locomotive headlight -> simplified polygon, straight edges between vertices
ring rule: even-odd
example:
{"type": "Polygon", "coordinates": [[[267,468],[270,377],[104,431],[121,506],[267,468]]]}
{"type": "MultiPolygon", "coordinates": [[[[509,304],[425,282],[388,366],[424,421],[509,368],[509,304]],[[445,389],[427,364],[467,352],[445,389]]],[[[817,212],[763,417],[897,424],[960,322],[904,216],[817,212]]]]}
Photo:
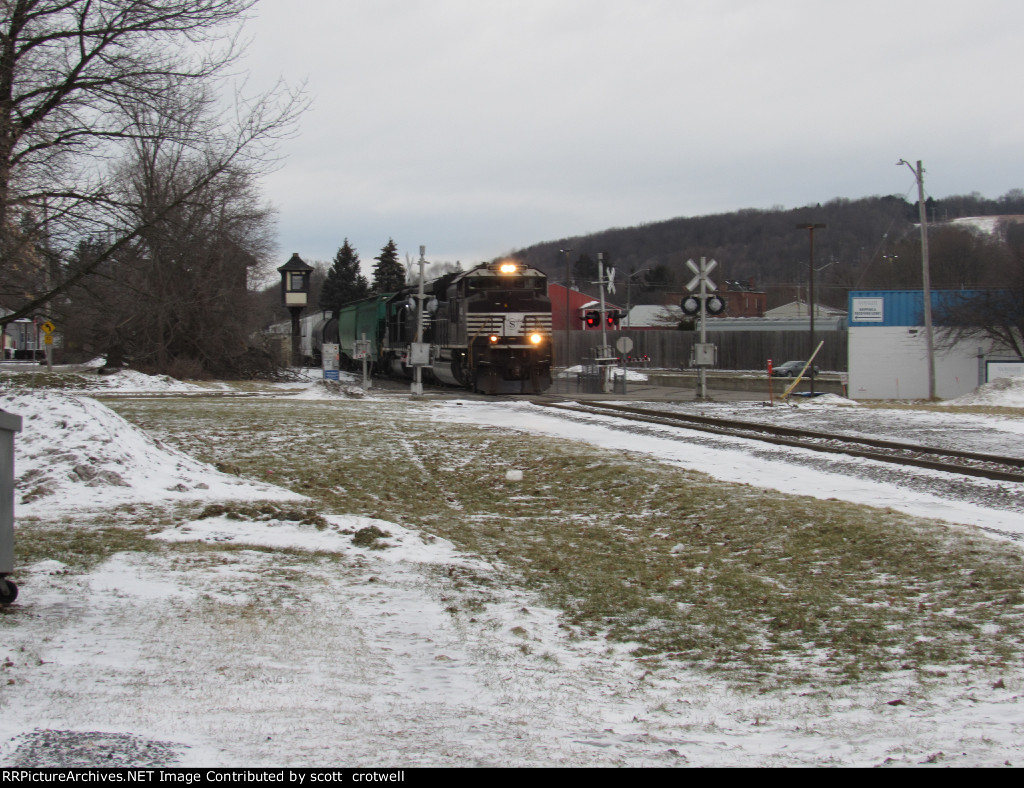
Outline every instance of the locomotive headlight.
{"type": "Polygon", "coordinates": [[[534,345],[539,345],[543,341],[543,337],[540,333],[535,333],[529,336],[530,342],[534,345]]]}
{"type": "Polygon", "coordinates": [[[516,264],[512,263],[502,263],[499,267],[499,273],[504,274],[513,274],[517,272],[518,268],[516,264]]]}

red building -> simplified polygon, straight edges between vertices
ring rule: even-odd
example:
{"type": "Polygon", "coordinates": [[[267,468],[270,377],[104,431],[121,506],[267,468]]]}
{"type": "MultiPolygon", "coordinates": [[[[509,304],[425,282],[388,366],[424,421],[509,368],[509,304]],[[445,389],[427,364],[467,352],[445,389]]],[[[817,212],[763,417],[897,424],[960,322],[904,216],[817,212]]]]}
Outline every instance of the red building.
{"type": "Polygon", "coordinates": [[[766,292],[755,290],[753,279],[748,282],[734,281],[726,281],[723,288],[720,288],[718,294],[726,303],[726,308],[723,316],[736,317],[764,317],[766,309],[767,297],[766,292]]]}
{"type": "MultiPolygon", "coordinates": [[[[586,311],[600,311],[600,301],[592,296],[580,292],[576,290],[568,290],[568,313],[569,317],[568,326],[569,330],[600,330],[600,325],[593,329],[586,329],[585,316],[586,311]]],[[[567,289],[564,285],[556,284],[549,284],[548,293],[552,307],[552,328],[556,331],[564,331],[567,327],[567,289]]],[[[606,298],[605,305],[606,312],[614,310],[619,311],[624,311],[621,306],[611,303],[606,298]]]]}

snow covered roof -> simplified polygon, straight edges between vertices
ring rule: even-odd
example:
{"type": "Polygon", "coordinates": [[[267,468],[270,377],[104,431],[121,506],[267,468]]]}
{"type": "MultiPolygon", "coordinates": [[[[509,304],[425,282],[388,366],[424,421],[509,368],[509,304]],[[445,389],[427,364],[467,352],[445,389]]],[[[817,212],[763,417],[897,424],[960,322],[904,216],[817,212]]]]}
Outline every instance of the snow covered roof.
{"type": "MultiPolygon", "coordinates": [[[[809,313],[809,308],[807,302],[797,300],[766,311],[764,317],[769,318],[778,318],[807,317],[809,313]]],[[[814,306],[815,317],[835,317],[844,316],[848,313],[844,310],[817,303],[814,306]]]]}
{"type": "Polygon", "coordinates": [[[664,327],[677,322],[684,317],[680,307],[673,305],[638,305],[630,308],[628,319],[628,327],[664,327]]]}

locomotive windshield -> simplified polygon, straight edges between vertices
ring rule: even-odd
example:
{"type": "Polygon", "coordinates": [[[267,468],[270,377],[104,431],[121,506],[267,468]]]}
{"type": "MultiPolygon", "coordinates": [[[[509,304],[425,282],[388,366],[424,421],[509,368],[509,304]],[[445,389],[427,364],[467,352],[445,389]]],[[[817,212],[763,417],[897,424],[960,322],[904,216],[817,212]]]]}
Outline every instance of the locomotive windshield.
{"type": "Polygon", "coordinates": [[[531,276],[520,276],[518,277],[475,277],[467,280],[467,287],[471,290],[545,290],[545,281],[543,277],[531,276]]]}

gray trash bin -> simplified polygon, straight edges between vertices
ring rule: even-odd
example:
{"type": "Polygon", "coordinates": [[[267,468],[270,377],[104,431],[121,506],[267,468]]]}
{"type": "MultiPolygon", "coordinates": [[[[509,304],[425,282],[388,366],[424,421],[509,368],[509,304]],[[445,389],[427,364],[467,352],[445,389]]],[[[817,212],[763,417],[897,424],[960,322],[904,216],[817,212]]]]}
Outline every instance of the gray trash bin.
{"type": "Polygon", "coordinates": [[[19,416],[0,410],[0,604],[9,604],[16,599],[18,592],[17,586],[7,578],[14,570],[14,435],[22,429],[22,420],[19,416]]]}

